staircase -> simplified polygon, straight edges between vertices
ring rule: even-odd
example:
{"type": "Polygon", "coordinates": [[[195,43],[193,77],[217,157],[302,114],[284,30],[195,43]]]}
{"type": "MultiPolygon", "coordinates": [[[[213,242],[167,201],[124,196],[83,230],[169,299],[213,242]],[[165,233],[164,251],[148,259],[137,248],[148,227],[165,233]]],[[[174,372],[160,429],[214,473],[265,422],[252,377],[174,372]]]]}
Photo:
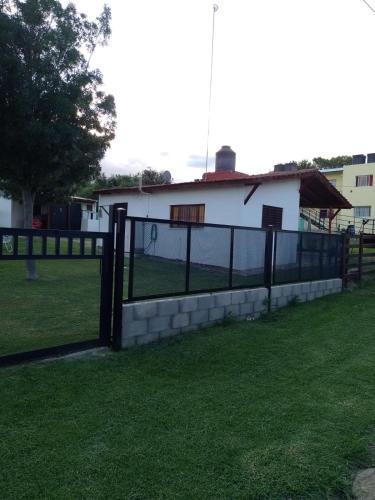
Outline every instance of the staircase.
{"type": "MultiPolygon", "coordinates": [[[[371,234],[375,234],[375,219],[357,218],[353,216],[343,215],[339,214],[332,220],[331,229],[332,232],[347,232],[350,226],[352,234],[358,234],[362,233],[371,234]]],[[[316,209],[300,208],[300,217],[304,220],[311,223],[315,230],[324,231],[329,231],[329,221],[328,217],[320,217],[321,213],[320,209],[316,209]]]]}

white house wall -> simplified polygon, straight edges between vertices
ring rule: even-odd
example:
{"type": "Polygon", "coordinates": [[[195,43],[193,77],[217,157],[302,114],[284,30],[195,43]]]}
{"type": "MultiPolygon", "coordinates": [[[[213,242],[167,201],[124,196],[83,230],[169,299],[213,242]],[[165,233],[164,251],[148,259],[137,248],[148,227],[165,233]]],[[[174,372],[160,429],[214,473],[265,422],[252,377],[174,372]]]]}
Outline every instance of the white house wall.
{"type": "Polygon", "coordinates": [[[11,200],[5,198],[1,196],[1,192],[0,195],[0,227],[11,227],[11,204],[12,204],[11,200]]]}
{"type": "MultiPolygon", "coordinates": [[[[170,205],[187,204],[205,204],[205,222],[211,223],[260,227],[262,218],[262,205],[269,205],[283,208],[283,229],[298,230],[299,208],[299,195],[300,179],[293,179],[284,181],[264,183],[257,189],[246,205],[244,205],[244,200],[252,186],[222,187],[181,191],[163,191],[151,194],[132,193],[107,195],[100,195],[99,205],[107,210],[111,204],[128,202],[128,216],[147,217],[169,219],[170,215],[170,205]]],[[[108,231],[108,216],[102,208],[102,215],[100,223],[100,231],[108,231]]]]}
{"type": "MultiPolygon", "coordinates": [[[[227,187],[179,191],[165,191],[147,195],[138,193],[109,195],[101,195],[99,204],[107,210],[110,204],[128,202],[128,216],[148,217],[162,219],[170,219],[170,205],[189,204],[205,204],[205,222],[261,228],[263,205],[269,205],[283,208],[283,229],[298,230],[299,208],[299,179],[263,184],[255,192],[245,206],[244,201],[252,186],[227,187]]],[[[156,242],[151,241],[151,224],[137,223],[135,246],[145,248],[145,254],[163,258],[184,261],[186,257],[186,229],[171,228],[168,224],[158,224],[158,237],[156,242]]],[[[199,264],[221,267],[229,267],[229,230],[207,228],[192,229],[191,262],[199,264]]],[[[235,231],[234,256],[234,269],[244,272],[256,272],[263,267],[265,237],[263,231],[242,231],[235,231]]],[[[296,248],[287,247],[278,254],[278,264],[287,264],[296,261],[296,248]]],[[[102,207],[99,230],[108,231],[108,216],[102,207]]],[[[125,247],[128,252],[130,232],[127,226],[125,247]]]]}

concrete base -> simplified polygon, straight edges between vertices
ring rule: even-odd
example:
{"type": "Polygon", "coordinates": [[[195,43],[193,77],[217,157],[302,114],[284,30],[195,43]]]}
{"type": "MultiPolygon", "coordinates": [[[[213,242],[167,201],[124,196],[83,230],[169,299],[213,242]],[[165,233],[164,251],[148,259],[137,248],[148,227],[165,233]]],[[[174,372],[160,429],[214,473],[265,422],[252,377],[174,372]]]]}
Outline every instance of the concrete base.
{"type": "MultiPolygon", "coordinates": [[[[150,343],[168,337],[190,332],[222,322],[225,318],[246,319],[255,319],[268,311],[268,290],[264,288],[236,290],[206,294],[136,302],[123,305],[122,348],[150,343]]],[[[281,285],[272,287],[271,296],[271,309],[275,310],[286,306],[293,300],[304,302],[342,291],[342,279],[333,279],[320,281],[281,285]]]]}

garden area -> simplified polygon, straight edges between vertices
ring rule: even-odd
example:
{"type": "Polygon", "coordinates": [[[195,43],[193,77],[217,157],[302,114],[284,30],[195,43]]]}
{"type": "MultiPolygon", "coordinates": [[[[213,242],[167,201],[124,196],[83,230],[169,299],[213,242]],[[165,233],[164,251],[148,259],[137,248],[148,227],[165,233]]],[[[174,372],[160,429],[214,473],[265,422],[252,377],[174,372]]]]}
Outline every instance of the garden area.
{"type": "Polygon", "coordinates": [[[3,369],[0,373],[1,408],[0,427],[2,446],[0,451],[1,495],[3,499],[72,498],[103,499],[107,498],[152,499],[202,498],[291,499],[347,498],[351,496],[351,484],[356,471],[374,464],[375,424],[375,381],[373,371],[375,355],[375,284],[370,282],[360,288],[304,304],[291,306],[256,321],[231,322],[206,330],[123,352],[82,356],[3,369]]]}

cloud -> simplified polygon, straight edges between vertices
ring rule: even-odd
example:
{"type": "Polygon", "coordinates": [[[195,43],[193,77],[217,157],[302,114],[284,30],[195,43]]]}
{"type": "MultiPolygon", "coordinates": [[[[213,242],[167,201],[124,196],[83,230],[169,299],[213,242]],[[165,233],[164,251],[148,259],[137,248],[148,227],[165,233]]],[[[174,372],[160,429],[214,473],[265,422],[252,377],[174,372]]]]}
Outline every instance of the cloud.
{"type": "Polygon", "coordinates": [[[102,168],[103,172],[110,175],[113,174],[134,174],[139,172],[147,168],[147,164],[143,160],[139,158],[128,158],[127,162],[120,162],[112,159],[106,158],[102,162],[102,168]]]}
{"type": "MultiPolygon", "coordinates": [[[[187,167],[198,168],[205,168],[206,164],[206,158],[205,156],[193,154],[189,156],[187,161],[186,164],[187,167]]],[[[208,159],[208,167],[213,167],[215,164],[215,157],[209,156],[208,159]]]]}

